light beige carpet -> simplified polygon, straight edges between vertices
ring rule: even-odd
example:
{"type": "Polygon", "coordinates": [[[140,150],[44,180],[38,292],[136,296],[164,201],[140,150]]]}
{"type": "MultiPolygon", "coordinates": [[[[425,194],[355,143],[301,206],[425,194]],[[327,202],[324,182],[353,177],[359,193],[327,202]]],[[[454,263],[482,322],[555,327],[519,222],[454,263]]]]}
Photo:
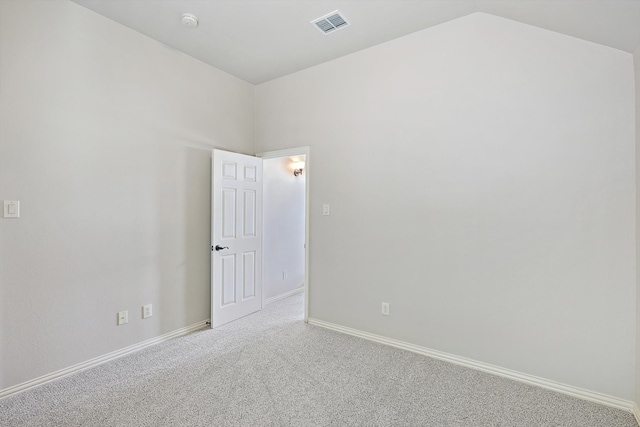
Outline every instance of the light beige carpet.
{"type": "Polygon", "coordinates": [[[631,414],[451,364],[305,324],[302,320],[303,295],[296,296],[268,305],[263,311],[214,330],[203,330],[141,351],[60,380],[0,401],[0,426],[335,426],[522,426],[637,427],[631,414]]]}

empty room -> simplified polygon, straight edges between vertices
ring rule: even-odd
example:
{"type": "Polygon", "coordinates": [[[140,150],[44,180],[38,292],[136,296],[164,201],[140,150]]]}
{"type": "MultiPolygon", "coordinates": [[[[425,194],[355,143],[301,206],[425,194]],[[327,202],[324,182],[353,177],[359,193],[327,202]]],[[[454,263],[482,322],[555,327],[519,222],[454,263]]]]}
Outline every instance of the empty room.
{"type": "Polygon", "coordinates": [[[640,425],[639,205],[640,83],[640,0],[0,0],[0,324],[0,426],[16,426],[636,426],[640,425]]]}

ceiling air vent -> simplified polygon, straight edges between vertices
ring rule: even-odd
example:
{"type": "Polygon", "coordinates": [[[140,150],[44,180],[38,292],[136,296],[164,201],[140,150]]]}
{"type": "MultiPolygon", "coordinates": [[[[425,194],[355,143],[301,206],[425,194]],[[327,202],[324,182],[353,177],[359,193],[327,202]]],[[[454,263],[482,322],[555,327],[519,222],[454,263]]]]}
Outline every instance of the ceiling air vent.
{"type": "Polygon", "coordinates": [[[316,19],[310,22],[314,25],[322,32],[326,34],[333,32],[337,30],[345,27],[349,25],[349,22],[337,10],[320,18],[316,19]]]}

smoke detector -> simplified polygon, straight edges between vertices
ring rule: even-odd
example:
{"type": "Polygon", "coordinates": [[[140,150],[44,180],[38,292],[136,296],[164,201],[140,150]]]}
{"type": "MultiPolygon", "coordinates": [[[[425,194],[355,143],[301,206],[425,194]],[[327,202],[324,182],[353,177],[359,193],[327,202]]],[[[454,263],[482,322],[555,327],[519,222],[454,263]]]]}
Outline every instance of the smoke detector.
{"type": "Polygon", "coordinates": [[[197,18],[194,14],[185,13],[181,15],[181,22],[186,26],[190,28],[194,28],[198,27],[199,23],[197,18]]]}
{"type": "Polygon", "coordinates": [[[340,14],[341,13],[337,10],[324,16],[314,20],[310,22],[323,33],[328,34],[337,30],[345,27],[349,25],[349,23],[344,16],[340,14]]]}

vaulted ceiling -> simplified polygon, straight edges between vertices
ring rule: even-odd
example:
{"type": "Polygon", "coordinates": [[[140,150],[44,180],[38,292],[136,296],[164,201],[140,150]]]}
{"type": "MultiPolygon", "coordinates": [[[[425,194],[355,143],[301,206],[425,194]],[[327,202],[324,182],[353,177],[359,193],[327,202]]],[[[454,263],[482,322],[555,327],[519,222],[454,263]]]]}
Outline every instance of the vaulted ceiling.
{"type": "Polygon", "coordinates": [[[301,70],[413,32],[476,12],[489,13],[629,52],[640,47],[640,0],[332,0],[129,0],[125,1],[103,0],[72,0],[77,3],[126,26],[253,84],[257,84],[301,70]],[[309,22],[338,9],[350,23],[348,27],[325,35],[309,22]],[[199,26],[195,29],[184,26],[181,22],[182,13],[190,13],[198,17],[199,26]]]}

